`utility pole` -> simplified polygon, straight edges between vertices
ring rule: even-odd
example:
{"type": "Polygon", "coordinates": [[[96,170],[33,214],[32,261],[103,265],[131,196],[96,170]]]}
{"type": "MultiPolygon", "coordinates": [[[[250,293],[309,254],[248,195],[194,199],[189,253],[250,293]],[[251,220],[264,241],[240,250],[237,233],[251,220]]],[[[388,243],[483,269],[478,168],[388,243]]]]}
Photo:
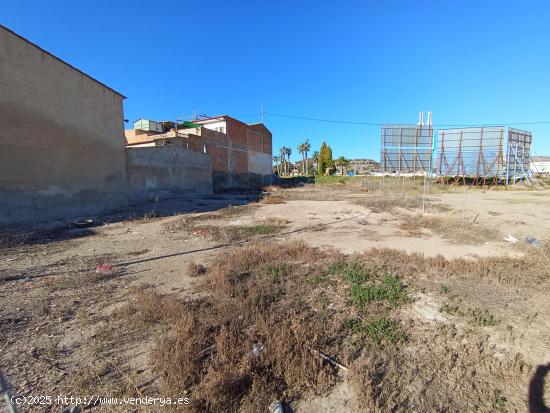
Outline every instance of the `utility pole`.
{"type": "Polygon", "coordinates": [[[264,121],[264,115],[263,104],[260,105],[261,122],[263,125],[264,121]]]}
{"type": "Polygon", "coordinates": [[[463,221],[465,221],[466,215],[467,197],[467,188],[464,184],[464,193],[463,210],[463,221]]]}

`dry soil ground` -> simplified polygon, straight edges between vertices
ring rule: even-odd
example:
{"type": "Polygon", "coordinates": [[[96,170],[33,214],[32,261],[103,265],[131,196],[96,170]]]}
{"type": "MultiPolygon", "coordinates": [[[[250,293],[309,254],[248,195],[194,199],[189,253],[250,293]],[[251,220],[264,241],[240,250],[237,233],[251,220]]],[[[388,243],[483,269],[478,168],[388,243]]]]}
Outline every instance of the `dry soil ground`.
{"type": "Polygon", "coordinates": [[[272,400],[281,399],[295,412],[410,411],[539,411],[550,404],[547,367],[550,362],[550,306],[549,191],[468,191],[466,197],[461,189],[428,193],[424,207],[419,194],[373,193],[343,186],[307,186],[291,189],[273,188],[261,202],[249,202],[244,196],[202,199],[182,208],[183,200],[154,206],[159,211],[169,211],[171,215],[141,214],[133,219],[111,218],[113,222],[91,228],[28,232],[21,236],[6,235],[0,248],[0,366],[11,386],[14,396],[54,396],[53,406],[20,405],[19,411],[60,411],[55,399],[58,395],[122,397],[177,395],[190,398],[190,405],[175,407],[97,405],[92,411],[265,411],[272,400]],[[528,235],[542,241],[540,248],[529,246],[523,241],[528,235]],[[97,265],[112,265],[112,271],[96,273],[97,265]],[[519,241],[514,244],[502,240],[509,233],[519,241]],[[205,211],[171,214],[179,209],[205,211]]]}

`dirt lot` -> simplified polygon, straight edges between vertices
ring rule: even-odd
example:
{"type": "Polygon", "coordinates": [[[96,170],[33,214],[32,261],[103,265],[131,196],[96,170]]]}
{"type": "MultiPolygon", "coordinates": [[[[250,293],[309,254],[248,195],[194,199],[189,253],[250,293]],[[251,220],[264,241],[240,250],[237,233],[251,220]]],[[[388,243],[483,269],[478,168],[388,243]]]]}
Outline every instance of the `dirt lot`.
{"type": "Polygon", "coordinates": [[[18,235],[6,232],[0,247],[0,367],[17,396],[54,396],[53,406],[21,405],[18,411],[61,411],[56,396],[147,397],[189,397],[189,405],[172,406],[118,405],[97,404],[92,411],[241,411],[252,412],[267,411],[272,401],[281,400],[295,412],[414,411],[535,412],[550,406],[550,379],[543,380],[550,367],[550,285],[549,208],[550,191],[481,191],[430,187],[424,201],[416,188],[399,191],[399,182],[392,187],[356,187],[345,185],[306,186],[292,189],[271,188],[259,203],[246,196],[212,197],[184,207],[176,201],[155,205],[156,213],[138,212],[134,218],[110,217],[104,225],[83,229],[30,230],[18,235]],[[524,243],[527,236],[542,241],[538,248],[524,243]],[[502,240],[510,234],[519,241],[513,243],[502,240]],[[98,271],[98,264],[113,267],[98,271]]]}

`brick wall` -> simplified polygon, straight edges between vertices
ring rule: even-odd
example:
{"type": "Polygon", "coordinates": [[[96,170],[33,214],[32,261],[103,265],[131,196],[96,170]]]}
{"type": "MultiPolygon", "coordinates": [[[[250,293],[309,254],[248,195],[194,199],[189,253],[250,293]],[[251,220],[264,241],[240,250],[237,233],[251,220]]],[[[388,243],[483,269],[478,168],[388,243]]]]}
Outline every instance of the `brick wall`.
{"type": "Polygon", "coordinates": [[[248,125],[230,117],[224,117],[226,124],[226,134],[210,129],[204,128],[197,128],[181,130],[180,133],[188,134],[189,137],[184,144],[191,150],[202,152],[205,147],[212,160],[213,183],[215,191],[235,189],[250,189],[271,183],[271,171],[272,137],[271,132],[262,124],[248,125]]]}

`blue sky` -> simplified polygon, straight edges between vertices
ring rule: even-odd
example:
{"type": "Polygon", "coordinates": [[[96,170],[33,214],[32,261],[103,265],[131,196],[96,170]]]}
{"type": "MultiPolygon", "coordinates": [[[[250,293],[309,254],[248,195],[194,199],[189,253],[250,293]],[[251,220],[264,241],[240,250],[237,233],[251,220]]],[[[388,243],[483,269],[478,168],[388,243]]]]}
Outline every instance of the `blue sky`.
{"type": "MultiPolygon", "coordinates": [[[[419,110],[433,112],[434,124],[475,124],[550,121],[550,2],[546,1],[320,1],[87,1],[37,1],[3,0],[0,9],[0,22],[127,96],[124,116],[132,121],[140,117],[163,120],[191,117],[194,112],[211,115],[229,114],[248,122],[260,121],[260,104],[264,107],[266,124],[274,134],[274,150],[283,145],[293,147],[293,159],[299,157],[295,146],[308,137],[316,150],[324,139],[332,146],[334,156],[379,158],[380,128],[376,126],[327,123],[276,117],[269,113],[315,118],[378,123],[416,123],[419,110]]],[[[550,124],[517,126],[534,132],[534,154],[550,154],[550,124]]]]}

